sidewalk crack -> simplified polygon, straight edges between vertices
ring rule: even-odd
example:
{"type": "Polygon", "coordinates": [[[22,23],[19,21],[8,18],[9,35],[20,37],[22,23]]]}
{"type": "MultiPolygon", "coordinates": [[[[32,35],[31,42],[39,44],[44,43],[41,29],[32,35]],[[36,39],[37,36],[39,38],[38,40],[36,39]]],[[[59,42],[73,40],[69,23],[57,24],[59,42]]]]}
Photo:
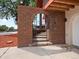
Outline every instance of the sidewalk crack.
{"type": "Polygon", "coordinates": [[[6,49],[6,51],[2,52],[4,53],[0,55],[0,58],[4,56],[10,48],[10,47],[6,49]]]}

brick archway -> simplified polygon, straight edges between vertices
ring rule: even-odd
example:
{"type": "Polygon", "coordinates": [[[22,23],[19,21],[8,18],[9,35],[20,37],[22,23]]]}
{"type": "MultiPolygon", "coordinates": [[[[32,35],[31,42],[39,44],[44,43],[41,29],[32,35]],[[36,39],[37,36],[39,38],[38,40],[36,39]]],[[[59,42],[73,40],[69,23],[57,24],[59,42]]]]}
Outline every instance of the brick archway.
{"type": "Polygon", "coordinates": [[[32,43],[32,22],[34,18],[35,15],[39,13],[45,13],[46,19],[48,22],[47,28],[48,26],[47,33],[47,39],[53,43],[54,44],[64,44],[65,42],[65,12],[50,10],[44,10],[41,8],[34,8],[20,5],[18,8],[18,29],[19,27],[18,32],[18,47],[22,47],[31,45],[32,43]]]}

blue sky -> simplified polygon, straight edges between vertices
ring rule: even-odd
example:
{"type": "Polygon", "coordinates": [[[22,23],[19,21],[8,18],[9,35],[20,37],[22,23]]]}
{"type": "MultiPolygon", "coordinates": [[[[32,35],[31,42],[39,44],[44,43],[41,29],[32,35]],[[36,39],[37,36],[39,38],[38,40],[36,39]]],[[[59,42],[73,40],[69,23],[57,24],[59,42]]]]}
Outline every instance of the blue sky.
{"type": "Polygon", "coordinates": [[[11,27],[11,26],[15,28],[16,30],[17,28],[17,24],[16,26],[15,22],[13,18],[8,19],[10,20],[2,19],[0,19],[0,25],[7,25],[5,26],[11,27]]]}

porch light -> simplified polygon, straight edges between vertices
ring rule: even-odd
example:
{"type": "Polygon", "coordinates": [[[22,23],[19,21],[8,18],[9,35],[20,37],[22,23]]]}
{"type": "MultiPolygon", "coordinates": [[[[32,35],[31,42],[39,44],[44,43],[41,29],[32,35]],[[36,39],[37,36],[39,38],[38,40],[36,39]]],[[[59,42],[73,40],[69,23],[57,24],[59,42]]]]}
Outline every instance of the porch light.
{"type": "Polygon", "coordinates": [[[20,0],[20,5],[24,5],[24,0],[20,0]]]}

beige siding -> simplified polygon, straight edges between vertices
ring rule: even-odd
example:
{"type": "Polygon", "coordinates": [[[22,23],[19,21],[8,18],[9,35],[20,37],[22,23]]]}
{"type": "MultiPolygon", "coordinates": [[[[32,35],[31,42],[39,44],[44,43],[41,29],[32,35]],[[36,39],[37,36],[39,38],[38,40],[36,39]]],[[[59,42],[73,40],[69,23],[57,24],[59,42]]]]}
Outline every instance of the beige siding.
{"type": "Polygon", "coordinates": [[[66,25],[66,43],[69,44],[74,44],[73,40],[75,40],[73,33],[74,35],[74,29],[72,28],[76,28],[72,26],[74,26],[74,22],[76,22],[73,20],[77,20],[75,19],[79,20],[78,17],[79,19],[79,6],[77,6],[73,9],[68,10],[70,11],[66,11],[66,16],[67,20],[66,25]]]}

